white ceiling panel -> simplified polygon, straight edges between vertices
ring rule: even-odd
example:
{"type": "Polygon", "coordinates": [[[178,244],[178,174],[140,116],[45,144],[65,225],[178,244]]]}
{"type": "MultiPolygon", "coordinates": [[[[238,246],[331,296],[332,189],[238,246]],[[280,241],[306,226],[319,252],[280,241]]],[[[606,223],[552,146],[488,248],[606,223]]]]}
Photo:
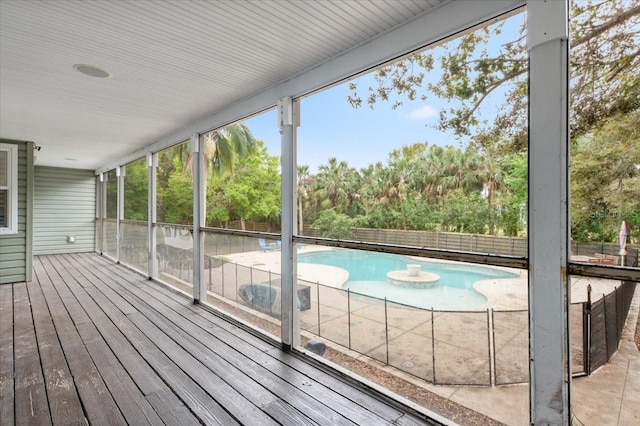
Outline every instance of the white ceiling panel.
{"type": "Polygon", "coordinates": [[[421,0],[223,1],[168,1],[132,0],[106,1],[0,0],[0,138],[30,140],[41,146],[37,163],[41,165],[94,169],[141,148],[197,120],[304,73],[438,8],[449,0],[421,0]],[[74,64],[89,64],[105,70],[112,75],[105,79],[89,77],[74,70],[74,64]]]}

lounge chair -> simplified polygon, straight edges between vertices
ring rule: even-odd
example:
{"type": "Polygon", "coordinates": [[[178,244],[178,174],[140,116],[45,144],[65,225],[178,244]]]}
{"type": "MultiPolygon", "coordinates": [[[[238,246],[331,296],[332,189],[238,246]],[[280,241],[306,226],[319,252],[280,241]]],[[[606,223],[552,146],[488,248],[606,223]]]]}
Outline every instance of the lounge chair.
{"type": "Polygon", "coordinates": [[[280,248],[279,241],[276,243],[267,243],[265,239],[263,238],[259,238],[258,241],[259,246],[261,251],[263,252],[272,251],[280,248]]]}

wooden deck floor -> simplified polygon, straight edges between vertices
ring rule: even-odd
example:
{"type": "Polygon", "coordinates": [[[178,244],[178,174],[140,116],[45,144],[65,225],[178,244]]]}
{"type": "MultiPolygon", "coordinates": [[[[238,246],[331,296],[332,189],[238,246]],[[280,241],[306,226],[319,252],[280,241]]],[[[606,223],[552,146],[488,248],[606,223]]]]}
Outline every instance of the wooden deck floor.
{"type": "Polygon", "coordinates": [[[73,424],[117,425],[172,424],[184,426],[202,424],[292,425],[387,424],[407,425],[432,424],[330,374],[309,364],[205,310],[179,295],[97,255],[87,254],[35,256],[33,282],[0,286],[0,419],[2,424],[66,425],[73,424]]]}

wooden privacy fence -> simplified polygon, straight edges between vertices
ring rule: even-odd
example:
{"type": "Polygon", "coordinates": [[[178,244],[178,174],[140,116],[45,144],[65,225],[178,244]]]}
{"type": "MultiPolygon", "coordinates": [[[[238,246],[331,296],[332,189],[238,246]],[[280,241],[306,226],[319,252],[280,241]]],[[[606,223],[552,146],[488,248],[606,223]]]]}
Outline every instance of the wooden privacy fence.
{"type": "MultiPolygon", "coordinates": [[[[523,257],[527,257],[528,242],[527,238],[430,231],[361,228],[353,228],[351,240],[389,244],[406,245],[438,249],[523,257]]],[[[247,237],[217,236],[213,233],[207,233],[208,252],[220,254],[257,249],[256,239],[247,237]]],[[[612,243],[584,242],[571,241],[571,255],[592,256],[599,254],[619,256],[619,245],[612,243]]],[[[102,251],[112,257],[116,257],[116,220],[106,219],[96,225],[102,229],[97,232],[100,244],[104,244],[102,251]]],[[[148,231],[145,222],[127,221],[120,222],[129,228],[121,237],[136,246],[142,246],[147,242],[143,234],[148,231]],[[139,229],[134,235],[127,233],[139,229]]],[[[635,267],[640,266],[640,247],[628,246],[624,265],[635,267]]],[[[246,221],[246,229],[252,231],[268,231],[268,224],[246,221]]],[[[318,229],[311,227],[304,227],[304,236],[320,237],[318,229]]],[[[239,229],[241,224],[237,221],[229,224],[230,228],[239,229]]],[[[159,225],[159,228],[170,228],[171,225],[159,225]]]]}
{"type": "MultiPolygon", "coordinates": [[[[352,228],[352,235],[349,240],[389,244],[406,245],[429,248],[480,253],[526,257],[528,248],[528,239],[520,237],[510,237],[474,234],[434,231],[357,228],[352,228]]],[[[619,255],[619,244],[590,242],[581,242],[571,241],[571,254],[592,256],[596,253],[608,255],[619,255]]],[[[625,261],[625,266],[638,266],[639,248],[634,246],[628,246],[625,261]]],[[[320,237],[319,229],[311,227],[304,227],[304,236],[320,237]]]]}

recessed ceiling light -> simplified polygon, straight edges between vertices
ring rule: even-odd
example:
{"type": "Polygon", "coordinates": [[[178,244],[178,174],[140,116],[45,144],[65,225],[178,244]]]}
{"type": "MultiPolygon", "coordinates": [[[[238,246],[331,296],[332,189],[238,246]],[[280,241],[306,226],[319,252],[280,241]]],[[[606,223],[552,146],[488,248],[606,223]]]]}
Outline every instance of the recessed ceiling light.
{"type": "Polygon", "coordinates": [[[82,64],[76,64],[72,67],[83,74],[93,77],[102,78],[109,78],[110,74],[106,71],[92,65],[82,64]]]}

